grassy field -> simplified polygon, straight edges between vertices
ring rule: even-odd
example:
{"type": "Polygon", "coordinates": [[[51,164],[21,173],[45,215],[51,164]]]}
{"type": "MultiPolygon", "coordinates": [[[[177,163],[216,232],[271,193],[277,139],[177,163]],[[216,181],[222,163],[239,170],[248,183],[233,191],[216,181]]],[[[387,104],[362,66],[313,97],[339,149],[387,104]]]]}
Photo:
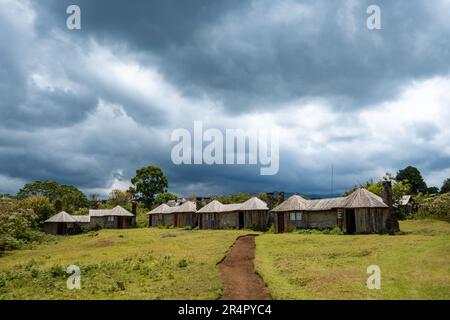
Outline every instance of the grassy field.
{"type": "Polygon", "coordinates": [[[360,235],[350,236],[334,235],[266,234],[256,238],[257,247],[255,264],[258,271],[265,281],[274,299],[450,299],[450,223],[430,220],[401,221],[402,235],[393,236],[383,235],[360,235]],[[374,264],[381,268],[381,290],[370,290],[366,288],[367,267],[374,264]]]}
{"type": "Polygon", "coordinates": [[[216,263],[219,262],[238,236],[244,233],[239,231],[197,231],[140,228],[142,229],[108,230],[61,238],[55,243],[43,245],[31,250],[22,250],[6,253],[0,260],[0,299],[217,299],[220,295],[222,283],[216,270],[216,263]],[[68,290],[66,286],[67,276],[65,269],[72,264],[78,265],[81,270],[81,290],[68,290]]]}
{"type": "MultiPolygon", "coordinates": [[[[0,258],[0,299],[218,299],[223,286],[215,266],[221,260],[238,236],[249,233],[248,231],[196,230],[141,228],[124,230],[106,230],[68,237],[58,237],[57,242],[38,246],[33,249],[8,252],[0,258]],[[81,268],[81,290],[67,290],[66,285],[67,276],[65,269],[73,263],[81,268]]],[[[310,234],[263,234],[256,238],[256,268],[267,284],[274,299],[450,299],[450,223],[430,220],[401,221],[402,235],[393,236],[381,235],[357,235],[353,236],[310,234]],[[369,290],[366,286],[367,277],[366,268],[373,263],[381,268],[381,290],[369,290]]]]}

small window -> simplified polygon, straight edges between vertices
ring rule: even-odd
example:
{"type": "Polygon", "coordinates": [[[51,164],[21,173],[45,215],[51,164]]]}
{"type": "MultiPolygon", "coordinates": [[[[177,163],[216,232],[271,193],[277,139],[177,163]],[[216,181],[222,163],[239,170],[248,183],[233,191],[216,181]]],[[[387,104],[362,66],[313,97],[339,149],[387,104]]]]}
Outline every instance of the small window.
{"type": "Polygon", "coordinates": [[[300,212],[291,212],[290,215],[290,220],[293,221],[301,221],[302,219],[302,213],[300,212]]]}
{"type": "Polygon", "coordinates": [[[209,213],[208,218],[210,221],[214,221],[215,219],[213,218],[215,218],[214,214],[210,214],[209,213]]]}
{"type": "Polygon", "coordinates": [[[108,216],[108,217],[107,221],[110,222],[114,222],[114,216],[108,216]]]}

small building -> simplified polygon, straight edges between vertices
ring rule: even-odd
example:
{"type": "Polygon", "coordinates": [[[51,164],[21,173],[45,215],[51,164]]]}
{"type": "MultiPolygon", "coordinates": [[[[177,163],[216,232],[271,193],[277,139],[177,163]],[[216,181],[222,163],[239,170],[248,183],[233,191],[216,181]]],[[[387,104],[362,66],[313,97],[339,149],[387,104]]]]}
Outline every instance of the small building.
{"type": "Polygon", "coordinates": [[[400,200],[398,204],[393,204],[400,213],[400,215],[404,217],[409,215],[413,213],[415,209],[415,202],[412,196],[410,195],[404,195],[400,200]]]}
{"type": "Polygon", "coordinates": [[[268,227],[269,221],[269,214],[267,204],[263,201],[256,197],[254,197],[243,203],[231,204],[223,204],[216,200],[214,200],[196,212],[199,216],[199,225],[201,229],[242,229],[246,228],[253,229],[258,229],[262,230],[268,227]]]}
{"type": "Polygon", "coordinates": [[[147,213],[149,217],[149,227],[156,226],[160,225],[169,226],[174,224],[174,216],[172,207],[171,207],[164,203],[147,213]]]}
{"type": "Polygon", "coordinates": [[[348,234],[359,233],[380,233],[386,231],[387,227],[386,223],[389,215],[389,207],[384,203],[382,198],[363,188],[359,188],[347,197],[334,198],[314,200],[307,200],[297,195],[291,197],[271,211],[276,215],[275,222],[276,231],[279,233],[290,231],[296,228],[317,228],[322,229],[339,227],[343,231],[348,234]]]}
{"type": "Polygon", "coordinates": [[[197,214],[196,216],[197,207],[196,203],[192,201],[187,201],[179,206],[173,208],[173,213],[174,217],[173,218],[174,222],[173,223],[174,227],[196,227],[198,223],[197,214]]]}
{"type": "Polygon", "coordinates": [[[117,206],[112,209],[107,209],[89,210],[89,215],[71,215],[63,211],[51,217],[44,222],[44,229],[47,233],[64,235],[92,229],[107,228],[116,228],[118,229],[134,227],[136,222],[135,215],[120,206],[117,206]]]}
{"type": "Polygon", "coordinates": [[[82,229],[86,228],[89,223],[88,219],[84,219],[90,217],[86,216],[73,216],[64,211],[54,215],[48,219],[44,223],[44,231],[50,234],[60,235],[64,235],[74,233],[78,226],[81,230],[82,229]]]}
{"type": "Polygon", "coordinates": [[[178,206],[175,201],[170,203],[174,206],[170,206],[167,204],[162,204],[154,209],[147,213],[149,216],[149,227],[154,226],[162,225],[167,226],[180,227],[184,227],[188,226],[195,227],[198,223],[197,219],[196,210],[196,203],[192,201],[187,201],[178,206]]]}
{"type": "Polygon", "coordinates": [[[135,215],[127,210],[120,206],[117,206],[112,209],[89,209],[90,224],[90,228],[115,228],[120,229],[134,227],[136,223],[135,215]]]}

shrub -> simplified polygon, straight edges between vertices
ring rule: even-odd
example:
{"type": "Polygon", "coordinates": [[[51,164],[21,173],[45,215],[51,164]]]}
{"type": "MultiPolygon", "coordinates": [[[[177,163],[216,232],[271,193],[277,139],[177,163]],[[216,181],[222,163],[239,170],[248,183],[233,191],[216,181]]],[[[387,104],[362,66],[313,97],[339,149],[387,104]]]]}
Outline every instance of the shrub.
{"type": "Polygon", "coordinates": [[[182,259],[177,263],[177,267],[182,268],[184,268],[188,266],[188,264],[187,260],[183,258],[184,259],[182,259]]]}
{"type": "Polygon", "coordinates": [[[419,207],[419,210],[415,217],[424,218],[435,218],[447,220],[450,220],[450,193],[446,193],[435,197],[424,198],[419,207]]]}

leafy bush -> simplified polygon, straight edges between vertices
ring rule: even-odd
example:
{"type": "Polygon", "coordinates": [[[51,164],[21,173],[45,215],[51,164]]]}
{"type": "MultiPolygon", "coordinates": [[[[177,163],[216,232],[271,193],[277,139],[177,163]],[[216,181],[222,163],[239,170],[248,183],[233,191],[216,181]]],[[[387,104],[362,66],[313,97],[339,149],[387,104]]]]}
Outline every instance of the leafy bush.
{"type": "Polygon", "coordinates": [[[450,193],[446,193],[435,197],[430,197],[422,199],[420,204],[418,214],[417,212],[416,217],[421,218],[435,218],[447,220],[450,220],[450,193]]]}
{"type": "Polygon", "coordinates": [[[32,228],[38,219],[38,216],[30,209],[23,209],[19,202],[9,199],[0,199],[0,253],[7,250],[11,250],[20,248],[27,244],[40,243],[54,237],[32,228]]]}

